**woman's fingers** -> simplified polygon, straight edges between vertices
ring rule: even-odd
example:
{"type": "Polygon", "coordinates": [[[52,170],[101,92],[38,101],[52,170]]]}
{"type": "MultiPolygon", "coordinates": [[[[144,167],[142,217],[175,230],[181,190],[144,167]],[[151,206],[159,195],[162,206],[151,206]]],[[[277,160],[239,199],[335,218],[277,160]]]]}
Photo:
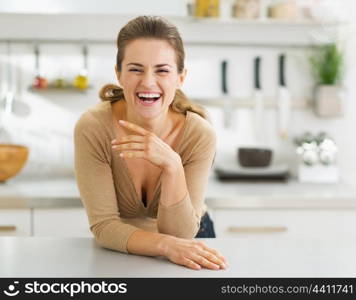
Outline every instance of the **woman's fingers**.
{"type": "Polygon", "coordinates": [[[206,268],[209,269],[217,270],[220,269],[220,266],[217,264],[211,261],[202,255],[198,253],[195,253],[194,255],[193,253],[191,259],[196,263],[197,263],[201,266],[206,268]]]}
{"type": "Polygon", "coordinates": [[[143,136],[139,135],[129,135],[118,138],[117,138],[111,141],[112,146],[113,145],[117,145],[132,142],[145,142],[146,140],[147,139],[143,136]]]}
{"type": "Polygon", "coordinates": [[[203,243],[201,243],[201,247],[206,251],[211,253],[217,257],[224,262],[225,266],[227,265],[227,262],[225,257],[218,251],[214,249],[210,248],[203,243]]]}
{"type": "Polygon", "coordinates": [[[145,148],[145,144],[141,143],[126,143],[124,144],[114,145],[113,144],[112,149],[119,150],[144,150],[145,148]]]}
{"type": "Polygon", "coordinates": [[[201,268],[201,266],[193,261],[193,260],[186,258],[184,258],[182,262],[178,264],[181,264],[189,268],[196,270],[200,270],[201,268]]]}
{"type": "Polygon", "coordinates": [[[146,135],[148,132],[147,130],[135,124],[131,123],[127,121],[120,120],[118,121],[120,125],[133,131],[142,135],[146,135]]]}
{"type": "Polygon", "coordinates": [[[200,250],[199,254],[204,257],[211,262],[219,268],[225,269],[226,266],[223,260],[216,255],[211,253],[212,252],[207,251],[203,249],[201,250],[200,250]]]}
{"type": "Polygon", "coordinates": [[[222,255],[217,250],[206,247],[205,249],[204,247],[204,250],[209,252],[211,253],[217,257],[222,261],[223,261],[226,266],[227,263],[226,258],[222,255]]]}
{"type": "Polygon", "coordinates": [[[206,250],[206,248],[217,253],[217,251],[209,248],[202,242],[200,241],[182,239],[178,238],[172,239],[167,239],[168,242],[172,241],[172,244],[168,243],[171,247],[168,247],[165,256],[173,262],[180,265],[183,265],[189,268],[197,270],[201,269],[202,267],[214,270],[225,269],[225,265],[222,259],[221,260],[218,256],[211,252],[206,250]]]}
{"type": "Polygon", "coordinates": [[[119,155],[120,157],[129,158],[146,158],[146,155],[144,151],[138,151],[140,150],[134,151],[130,150],[124,151],[126,150],[122,150],[122,153],[121,151],[119,155]]]}

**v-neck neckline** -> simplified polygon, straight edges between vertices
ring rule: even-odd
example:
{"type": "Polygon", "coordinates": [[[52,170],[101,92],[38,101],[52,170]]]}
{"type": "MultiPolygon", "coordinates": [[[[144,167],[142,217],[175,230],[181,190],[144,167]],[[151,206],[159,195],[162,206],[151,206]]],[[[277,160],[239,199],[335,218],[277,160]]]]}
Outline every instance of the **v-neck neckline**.
{"type": "MultiPolygon", "coordinates": [[[[138,193],[135,186],[132,175],[124,158],[120,157],[119,156],[119,160],[124,167],[130,183],[130,186],[134,194],[136,199],[135,199],[141,206],[144,210],[148,210],[148,209],[152,204],[154,201],[148,202],[146,196],[146,202],[147,206],[145,206],[141,199],[139,199],[138,193]]],[[[176,148],[176,152],[179,153],[180,151],[181,146],[186,134],[187,128],[187,124],[190,117],[190,111],[187,111],[186,113],[184,122],[182,130],[180,134],[178,143],[176,148]]],[[[111,131],[114,138],[115,139],[116,137],[115,124],[114,124],[116,120],[114,114],[113,115],[112,103],[108,101],[108,110],[111,116],[111,131]]],[[[158,178],[156,186],[153,193],[153,201],[156,197],[156,193],[158,192],[158,188],[162,185],[161,184],[162,171],[161,171],[158,178]]]]}

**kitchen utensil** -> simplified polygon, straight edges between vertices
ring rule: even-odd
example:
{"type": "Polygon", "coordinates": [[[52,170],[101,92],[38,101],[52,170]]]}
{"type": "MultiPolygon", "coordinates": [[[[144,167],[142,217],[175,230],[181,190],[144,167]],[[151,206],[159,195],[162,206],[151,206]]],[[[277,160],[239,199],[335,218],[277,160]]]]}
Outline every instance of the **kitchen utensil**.
{"type": "Polygon", "coordinates": [[[0,56],[0,101],[2,101],[4,99],[7,88],[7,83],[5,77],[6,77],[5,72],[6,68],[4,60],[0,56]]]}
{"type": "Polygon", "coordinates": [[[261,87],[260,74],[261,57],[255,57],[254,60],[254,93],[253,97],[254,101],[254,121],[255,119],[254,125],[256,140],[261,142],[262,136],[261,130],[262,132],[264,106],[263,101],[263,96],[261,87]]]}
{"type": "Polygon", "coordinates": [[[279,56],[279,77],[278,100],[278,132],[280,137],[284,139],[288,139],[288,131],[289,123],[291,112],[291,97],[286,83],[285,76],[285,63],[286,57],[284,53],[279,56]]]}
{"type": "Polygon", "coordinates": [[[22,70],[20,66],[16,65],[15,69],[14,73],[15,71],[16,77],[15,75],[16,80],[14,82],[14,90],[15,92],[13,104],[13,111],[12,109],[13,114],[19,117],[25,117],[29,115],[31,111],[30,106],[22,100],[23,84],[23,75],[22,70]]]}
{"type": "Polygon", "coordinates": [[[243,167],[266,167],[270,165],[272,158],[272,151],[271,149],[263,148],[254,148],[240,147],[242,148],[238,148],[238,158],[239,164],[243,167]]]}
{"type": "Polygon", "coordinates": [[[228,63],[225,59],[221,63],[221,73],[222,79],[221,84],[221,88],[223,96],[224,116],[224,127],[228,129],[231,125],[231,119],[232,109],[231,100],[229,96],[228,88],[227,83],[228,63]]]}
{"type": "Polygon", "coordinates": [[[83,67],[79,74],[76,77],[74,81],[74,86],[79,89],[82,90],[84,90],[88,88],[88,50],[87,45],[84,45],[82,48],[83,62],[83,67]]]}
{"type": "Polygon", "coordinates": [[[48,86],[48,82],[46,78],[41,75],[40,64],[40,52],[38,44],[37,46],[36,44],[34,48],[35,58],[35,78],[33,84],[33,88],[38,89],[46,89],[48,86]]]}
{"type": "Polygon", "coordinates": [[[4,113],[6,114],[10,114],[12,113],[14,97],[14,92],[13,87],[14,89],[13,80],[12,63],[11,46],[10,42],[7,42],[7,51],[6,67],[7,65],[6,72],[6,80],[7,78],[6,90],[4,94],[3,105],[4,113]]]}
{"type": "Polygon", "coordinates": [[[27,147],[18,145],[0,144],[0,182],[3,182],[10,178],[14,176],[22,169],[25,164],[27,160],[29,151],[27,147]]]}
{"type": "Polygon", "coordinates": [[[6,67],[3,69],[6,69],[6,82],[5,79],[2,85],[3,89],[3,95],[1,105],[1,109],[3,109],[4,113],[8,115],[13,114],[17,116],[25,116],[29,114],[30,110],[28,105],[18,100],[21,96],[22,90],[22,75],[20,67],[15,64],[13,60],[11,46],[9,41],[7,44],[7,52],[6,67]]]}

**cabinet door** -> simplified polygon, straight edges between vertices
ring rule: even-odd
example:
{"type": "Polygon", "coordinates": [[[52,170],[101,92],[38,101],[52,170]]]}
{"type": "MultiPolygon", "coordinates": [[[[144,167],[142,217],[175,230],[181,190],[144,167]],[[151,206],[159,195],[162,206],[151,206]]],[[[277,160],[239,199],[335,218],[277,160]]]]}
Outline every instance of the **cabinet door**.
{"type": "Polygon", "coordinates": [[[90,231],[86,213],[84,208],[35,208],[34,211],[34,236],[46,236],[69,237],[93,237],[90,231]]]}
{"type": "Polygon", "coordinates": [[[31,236],[31,209],[0,209],[0,236],[31,236]]]}
{"type": "Polygon", "coordinates": [[[317,209],[305,210],[287,210],[283,209],[279,210],[270,210],[218,210],[214,211],[214,222],[216,233],[218,237],[239,237],[242,235],[270,235],[283,237],[287,236],[305,236],[321,238],[328,238],[343,235],[352,238],[356,238],[356,210],[321,210],[317,209]]]}

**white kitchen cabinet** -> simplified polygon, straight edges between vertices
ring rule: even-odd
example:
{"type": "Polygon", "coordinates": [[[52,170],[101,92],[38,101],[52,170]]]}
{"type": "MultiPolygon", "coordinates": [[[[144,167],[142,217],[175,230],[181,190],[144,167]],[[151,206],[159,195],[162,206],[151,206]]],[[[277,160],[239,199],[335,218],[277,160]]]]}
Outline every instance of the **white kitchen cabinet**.
{"type": "Polygon", "coordinates": [[[0,236],[31,236],[31,209],[0,209],[0,236]]]}
{"type": "Polygon", "coordinates": [[[301,237],[330,238],[338,236],[343,236],[356,238],[356,210],[337,209],[333,210],[321,209],[230,209],[214,209],[212,213],[216,233],[218,237],[239,237],[249,235],[270,235],[284,237],[288,236],[301,237]]]}
{"type": "Polygon", "coordinates": [[[15,0],[2,0],[2,4],[0,8],[0,13],[37,14],[81,14],[110,15],[149,15],[186,16],[187,12],[185,1],[179,0],[168,1],[164,0],[149,0],[151,1],[133,0],[128,1],[122,0],[101,0],[99,6],[97,0],[78,0],[74,1],[70,0],[64,0],[53,2],[55,1],[37,1],[15,0]]]}
{"type": "Polygon", "coordinates": [[[93,237],[90,231],[86,213],[83,207],[67,207],[65,208],[34,208],[33,218],[34,228],[33,236],[45,236],[68,237],[93,237]]]}

